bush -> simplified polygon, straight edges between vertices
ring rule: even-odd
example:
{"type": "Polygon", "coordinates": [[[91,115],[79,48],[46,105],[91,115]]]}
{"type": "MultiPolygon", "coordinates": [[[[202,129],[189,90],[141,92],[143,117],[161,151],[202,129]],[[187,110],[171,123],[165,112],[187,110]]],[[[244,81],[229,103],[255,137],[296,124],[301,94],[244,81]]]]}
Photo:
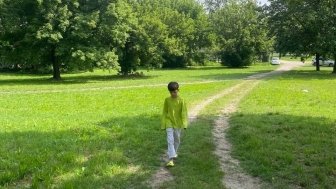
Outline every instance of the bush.
{"type": "Polygon", "coordinates": [[[239,51],[231,50],[224,50],[221,54],[221,64],[225,66],[234,67],[243,67],[251,65],[253,61],[253,55],[252,51],[247,48],[243,48],[239,51]]]}

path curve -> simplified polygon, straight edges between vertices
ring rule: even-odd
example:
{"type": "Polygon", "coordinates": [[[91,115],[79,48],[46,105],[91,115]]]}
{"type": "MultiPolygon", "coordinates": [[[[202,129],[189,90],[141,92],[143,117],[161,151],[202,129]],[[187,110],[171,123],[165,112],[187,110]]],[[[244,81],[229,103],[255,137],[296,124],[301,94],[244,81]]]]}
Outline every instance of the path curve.
{"type": "MultiPolygon", "coordinates": [[[[234,112],[241,98],[242,98],[260,82],[259,79],[272,75],[279,74],[285,71],[291,70],[295,67],[302,65],[298,63],[292,63],[284,62],[277,70],[270,72],[252,75],[247,77],[245,80],[238,84],[229,88],[225,89],[219,93],[205,100],[191,109],[188,116],[189,120],[189,124],[196,121],[197,117],[201,110],[214,101],[224,96],[236,91],[246,85],[251,89],[244,90],[245,92],[238,96],[230,102],[230,104],[227,108],[222,111],[224,115],[225,114],[234,112]],[[227,111],[227,113],[224,112],[227,111]]],[[[224,116],[216,121],[216,126],[214,129],[213,134],[216,144],[216,149],[215,154],[220,157],[224,156],[227,158],[231,154],[223,152],[228,151],[231,147],[225,137],[220,136],[225,132],[226,128],[224,123],[228,121],[228,117],[224,116]]],[[[165,166],[165,162],[168,160],[165,154],[161,154],[161,166],[152,176],[146,183],[152,188],[159,188],[163,183],[174,180],[173,176],[165,166]]],[[[219,158],[222,170],[226,173],[226,178],[228,178],[225,165],[228,159],[224,159],[219,158]]],[[[236,178],[242,175],[236,175],[230,180],[237,180],[236,178]]],[[[237,165],[239,164],[237,160],[231,160],[237,165]]],[[[223,185],[226,182],[223,178],[223,185]]],[[[234,175],[233,171],[230,175],[234,175]]],[[[244,181],[238,179],[239,182],[244,181]]],[[[260,183],[257,180],[256,183],[260,183]]],[[[228,124],[225,125],[228,127],[228,124]]]]}

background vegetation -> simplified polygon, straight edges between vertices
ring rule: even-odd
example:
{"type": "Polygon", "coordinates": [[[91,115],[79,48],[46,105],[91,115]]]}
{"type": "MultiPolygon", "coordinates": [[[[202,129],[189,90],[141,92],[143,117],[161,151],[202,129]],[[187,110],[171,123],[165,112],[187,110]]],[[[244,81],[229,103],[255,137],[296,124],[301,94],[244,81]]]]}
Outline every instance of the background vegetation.
{"type": "Polygon", "coordinates": [[[229,1],[216,7],[211,13],[206,10],[205,6],[194,0],[179,1],[175,0],[112,0],[94,1],[79,0],[65,1],[35,0],[17,1],[3,0],[0,3],[0,63],[2,68],[8,68],[49,73],[53,70],[53,79],[61,79],[60,73],[76,70],[91,70],[95,68],[114,69],[124,75],[133,74],[140,67],[164,67],[168,68],[183,67],[190,65],[203,65],[206,61],[222,59],[223,64],[234,67],[249,66],[257,58],[271,50],[271,40],[267,35],[264,21],[260,22],[261,13],[255,1],[229,1]]]}

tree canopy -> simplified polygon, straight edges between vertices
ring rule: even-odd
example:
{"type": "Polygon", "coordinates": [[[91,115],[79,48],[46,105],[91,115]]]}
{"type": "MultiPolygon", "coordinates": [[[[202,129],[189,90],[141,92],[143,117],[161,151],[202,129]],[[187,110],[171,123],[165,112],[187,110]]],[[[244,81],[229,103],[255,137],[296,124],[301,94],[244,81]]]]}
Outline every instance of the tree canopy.
{"type": "Polygon", "coordinates": [[[212,17],[211,15],[214,30],[218,40],[219,53],[223,64],[228,66],[235,67],[247,66],[251,64],[256,56],[270,51],[272,47],[272,39],[268,36],[268,32],[265,19],[263,18],[260,10],[255,1],[245,0],[240,1],[232,0],[227,2],[224,6],[213,12],[212,17]]]}
{"type": "MultiPolygon", "coordinates": [[[[336,42],[335,33],[335,26],[336,2],[332,0],[321,0],[317,1],[313,0],[270,0],[270,4],[266,9],[269,19],[272,33],[276,36],[276,50],[284,53],[289,52],[297,55],[308,54],[308,55],[315,54],[318,56],[322,55],[326,56],[329,54],[335,55],[335,46],[336,42]]],[[[319,64],[316,64],[317,68],[315,69],[319,70],[319,64]]]]}
{"type": "Polygon", "coordinates": [[[255,58],[270,51],[273,41],[268,37],[266,23],[256,2],[251,0],[227,1],[209,0],[202,3],[195,0],[107,0],[95,1],[73,0],[0,0],[0,64],[41,72],[53,72],[53,79],[61,79],[61,73],[74,70],[93,70],[94,68],[115,69],[121,74],[126,75],[136,72],[139,66],[148,67],[184,67],[189,65],[202,64],[213,56],[219,56],[225,65],[237,67],[250,65],[255,58]]]}

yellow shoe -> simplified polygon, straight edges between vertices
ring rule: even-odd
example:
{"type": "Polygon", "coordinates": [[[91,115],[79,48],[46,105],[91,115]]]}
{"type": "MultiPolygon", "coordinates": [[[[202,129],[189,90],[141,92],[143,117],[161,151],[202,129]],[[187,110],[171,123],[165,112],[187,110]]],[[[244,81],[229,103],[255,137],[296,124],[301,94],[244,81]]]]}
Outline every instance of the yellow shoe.
{"type": "Polygon", "coordinates": [[[168,167],[173,167],[174,165],[174,164],[173,160],[171,160],[165,165],[168,167]]]}

